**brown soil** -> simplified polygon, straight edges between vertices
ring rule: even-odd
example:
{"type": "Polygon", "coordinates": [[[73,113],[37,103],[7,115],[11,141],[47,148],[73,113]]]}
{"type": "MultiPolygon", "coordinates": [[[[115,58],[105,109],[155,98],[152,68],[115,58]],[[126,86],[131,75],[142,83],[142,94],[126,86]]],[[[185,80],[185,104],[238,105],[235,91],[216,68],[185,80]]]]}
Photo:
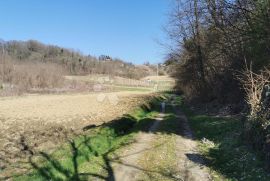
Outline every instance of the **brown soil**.
{"type": "MultiPolygon", "coordinates": [[[[99,125],[103,123],[114,119],[130,111],[135,107],[143,103],[146,95],[138,92],[120,92],[116,93],[105,93],[105,100],[101,102],[97,99],[98,94],[87,94],[43,95],[32,95],[20,97],[10,97],[0,98],[0,176],[9,176],[10,174],[14,174],[14,169],[11,169],[11,166],[20,167],[23,165],[23,161],[27,161],[27,157],[34,154],[39,151],[49,151],[64,142],[68,138],[82,132],[84,127],[91,125],[99,125]],[[115,98],[117,95],[119,101],[117,105],[111,103],[107,100],[111,97],[115,98]]],[[[15,168],[21,171],[27,170],[27,168],[15,168]]]]}

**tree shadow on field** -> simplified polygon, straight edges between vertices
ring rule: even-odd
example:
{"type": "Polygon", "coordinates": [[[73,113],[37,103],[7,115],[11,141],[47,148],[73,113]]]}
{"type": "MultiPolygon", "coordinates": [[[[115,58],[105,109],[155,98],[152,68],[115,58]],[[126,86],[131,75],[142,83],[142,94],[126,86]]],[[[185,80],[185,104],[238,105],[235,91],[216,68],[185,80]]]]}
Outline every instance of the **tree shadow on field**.
{"type": "Polygon", "coordinates": [[[211,161],[207,159],[206,160],[205,156],[201,155],[203,154],[193,153],[187,153],[186,156],[189,160],[201,166],[207,166],[207,163],[211,161]]]}
{"type": "MultiPolygon", "coordinates": [[[[56,159],[49,155],[43,152],[40,153],[40,157],[45,161],[46,161],[46,165],[43,165],[36,162],[31,158],[29,160],[35,171],[37,175],[41,178],[45,180],[75,180],[77,181],[88,180],[91,178],[97,178],[103,180],[115,180],[114,175],[109,156],[107,156],[118,148],[112,148],[108,150],[104,153],[100,155],[97,151],[93,149],[90,143],[90,139],[85,137],[82,143],[78,144],[74,141],[69,141],[69,145],[71,153],[65,161],[69,162],[71,163],[67,164],[60,159],[56,158],[56,159]],[[80,172],[82,159],[88,164],[91,165],[92,160],[90,159],[94,157],[102,157],[104,164],[100,165],[108,173],[104,174],[100,174],[93,172],[83,172],[85,171],[80,172]],[[82,149],[88,149],[89,152],[83,152],[82,149]]],[[[93,161],[92,165],[93,164],[100,164],[93,161]]],[[[125,145],[120,145],[123,146],[125,145]]]]}
{"type": "MultiPolygon", "coordinates": [[[[100,126],[90,125],[83,128],[84,134],[68,141],[68,143],[51,154],[41,152],[37,155],[30,156],[28,162],[32,165],[33,170],[30,174],[18,176],[18,180],[54,180],[58,181],[63,180],[74,180],[78,181],[91,180],[102,180],[115,181],[115,174],[113,170],[113,163],[120,164],[140,170],[151,178],[154,172],[172,180],[180,180],[174,174],[167,171],[146,170],[138,167],[135,165],[126,165],[120,161],[120,158],[131,155],[118,156],[116,153],[119,149],[134,143],[134,140],[130,139],[133,133],[142,132],[149,132],[150,127],[157,121],[154,117],[140,116],[139,117],[128,114],[120,118],[101,125],[100,126]]],[[[175,113],[173,108],[168,108],[164,117],[163,118],[167,123],[160,129],[151,132],[155,134],[159,133],[164,134],[176,134],[184,136],[181,131],[181,123],[176,123],[175,118],[175,113]]],[[[141,105],[141,109],[147,112],[154,111],[159,112],[160,106],[159,104],[160,100],[154,99],[148,104],[141,105]]],[[[139,151],[144,152],[152,149],[156,149],[156,147],[152,147],[139,151]]]]}

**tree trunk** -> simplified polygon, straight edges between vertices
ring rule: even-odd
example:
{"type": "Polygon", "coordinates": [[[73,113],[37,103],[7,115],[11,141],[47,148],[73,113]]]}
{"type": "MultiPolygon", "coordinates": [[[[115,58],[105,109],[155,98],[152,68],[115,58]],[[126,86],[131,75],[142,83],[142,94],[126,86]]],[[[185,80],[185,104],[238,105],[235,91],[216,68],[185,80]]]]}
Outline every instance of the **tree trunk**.
{"type": "Polygon", "coordinates": [[[194,7],[195,23],[195,32],[196,36],[197,52],[198,66],[200,74],[200,82],[201,80],[204,86],[206,82],[205,77],[204,67],[203,60],[202,50],[201,43],[201,39],[199,23],[199,19],[198,4],[198,0],[194,0],[194,7]]]}

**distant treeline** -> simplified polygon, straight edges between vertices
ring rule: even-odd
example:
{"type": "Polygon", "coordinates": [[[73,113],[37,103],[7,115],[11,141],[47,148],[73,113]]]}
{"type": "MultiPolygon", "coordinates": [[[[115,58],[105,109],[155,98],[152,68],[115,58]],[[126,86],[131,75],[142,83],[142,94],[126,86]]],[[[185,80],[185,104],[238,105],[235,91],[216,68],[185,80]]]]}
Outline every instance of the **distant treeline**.
{"type": "MultiPolygon", "coordinates": [[[[1,50],[1,54],[5,54],[5,58],[13,61],[13,63],[33,62],[38,63],[55,63],[62,66],[66,70],[68,74],[78,75],[89,74],[107,74],[120,76],[125,77],[138,79],[153,73],[151,70],[151,66],[147,67],[139,67],[132,64],[119,59],[113,59],[110,57],[106,59],[100,59],[105,55],[103,55],[98,58],[90,55],[86,56],[79,52],[74,50],[63,48],[57,46],[51,45],[46,45],[34,40],[30,40],[28,41],[12,41],[2,42],[0,45],[1,50]]],[[[3,59],[3,56],[0,58],[3,59]]]]}
{"type": "Polygon", "coordinates": [[[114,59],[109,56],[102,55],[98,58],[90,55],[86,56],[77,51],[52,45],[46,45],[34,40],[27,41],[0,41],[0,95],[11,95],[30,91],[31,90],[57,89],[65,87],[66,90],[70,85],[64,78],[65,75],[78,75],[101,74],[107,74],[107,75],[124,77],[134,79],[139,79],[146,76],[155,74],[156,68],[150,65],[145,65],[137,66],[119,59],[114,59]]]}

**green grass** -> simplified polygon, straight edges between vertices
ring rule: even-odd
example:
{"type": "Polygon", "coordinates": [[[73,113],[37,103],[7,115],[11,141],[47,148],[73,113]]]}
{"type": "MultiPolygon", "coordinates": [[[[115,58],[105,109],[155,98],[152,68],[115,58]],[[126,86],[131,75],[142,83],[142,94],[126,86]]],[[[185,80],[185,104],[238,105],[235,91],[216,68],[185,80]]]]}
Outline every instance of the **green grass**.
{"type": "MultiPolygon", "coordinates": [[[[150,111],[144,107],[138,108],[130,114],[126,115],[119,119],[107,123],[100,127],[90,129],[83,135],[78,136],[63,145],[51,154],[48,154],[41,151],[39,155],[29,159],[29,163],[32,167],[32,170],[27,174],[14,176],[13,180],[23,181],[30,180],[40,181],[51,180],[90,180],[98,178],[104,180],[111,178],[113,173],[111,164],[115,161],[113,155],[120,149],[132,143],[134,136],[138,131],[142,131],[142,128],[149,127],[157,113],[156,111],[150,111]]],[[[159,101],[157,99],[153,102],[159,101]]]]}
{"type": "Polygon", "coordinates": [[[209,116],[201,115],[195,115],[185,108],[184,109],[187,114],[192,128],[194,132],[195,136],[199,143],[199,148],[202,154],[206,159],[206,161],[210,167],[212,175],[214,180],[259,180],[261,181],[266,180],[270,180],[270,175],[264,169],[264,164],[260,156],[253,151],[245,144],[242,136],[243,124],[241,121],[235,119],[225,118],[218,118],[209,116]],[[204,141],[205,142],[200,141],[205,138],[215,144],[210,144],[204,141]]]}
{"type": "Polygon", "coordinates": [[[153,88],[145,87],[133,87],[121,85],[108,85],[108,87],[114,87],[112,88],[116,91],[135,91],[146,92],[150,92],[154,90],[153,88]]]}

